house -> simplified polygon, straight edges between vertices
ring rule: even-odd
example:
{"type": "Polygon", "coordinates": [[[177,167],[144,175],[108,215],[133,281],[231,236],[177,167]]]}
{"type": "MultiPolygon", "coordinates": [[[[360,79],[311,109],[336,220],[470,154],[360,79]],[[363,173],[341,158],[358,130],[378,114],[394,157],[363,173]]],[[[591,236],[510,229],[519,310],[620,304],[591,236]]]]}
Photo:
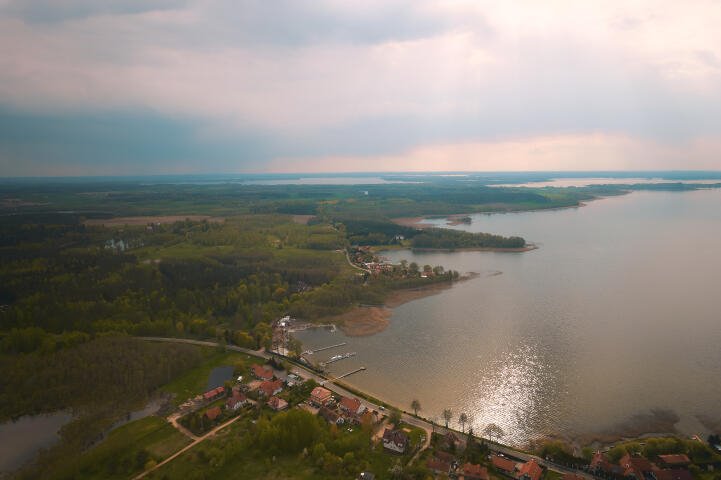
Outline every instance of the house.
{"type": "Polygon", "coordinates": [[[669,468],[684,467],[688,466],[691,462],[689,458],[686,454],[668,454],[664,455],[658,455],[659,460],[661,465],[669,468]]]}
{"type": "Polygon", "coordinates": [[[428,469],[432,471],[436,474],[449,474],[451,467],[451,463],[445,460],[439,458],[435,456],[429,458],[426,465],[428,469]]]}
{"type": "Polygon", "coordinates": [[[271,380],[274,376],[273,370],[265,366],[262,366],[254,363],[251,367],[252,372],[256,378],[260,380],[264,380],[268,381],[271,380]]]}
{"type": "Polygon", "coordinates": [[[340,403],[340,408],[347,413],[351,415],[360,415],[365,411],[365,407],[361,403],[359,399],[355,398],[346,397],[342,397],[340,403]]]}
{"type": "Polygon", "coordinates": [[[491,459],[493,466],[501,473],[512,476],[515,476],[516,464],[515,462],[508,459],[508,458],[497,456],[499,455],[493,455],[491,459]]]}
{"type": "Polygon", "coordinates": [[[231,397],[228,398],[225,405],[227,409],[233,410],[237,410],[248,402],[247,397],[242,393],[234,391],[231,397]]]}
{"type": "Polygon", "coordinates": [[[205,412],[205,416],[210,420],[212,421],[219,417],[222,413],[220,407],[216,406],[209,409],[205,412]]]}
{"type": "Polygon", "coordinates": [[[217,398],[224,393],[225,389],[223,386],[221,386],[207,392],[203,394],[203,399],[207,401],[213,400],[213,399],[217,398]]]}
{"type": "Polygon", "coordinates": [[[398,453],[404,454],[409,442],[408,436],[401,430],[397,430],[385,429],[382,439],[384,448],[391,451],[398,453]]]}
{"type": "Polygon", "coordinates": [[[332,424],[341,425],[346,421],[344,419],[339,413],[324,406],[319,409],[318,414],[328,422],[332,424]]]}
{"type": "Polygon", "coordinates": [[[318,386],[313,389],[310,396],[310,401],[315,404],[321,406],[327,405],[332,399],[332,395],[331,391],[323,387],[318,386]]]}
{"type": "Polygon", "coordinates": [[[297,384],[301,383],[301,380],[299,376],[295,374],[291,373],[287,375],[285,382],[288,387],[292,387],[296,385],[297,384]]]}
{"type": "Polygon", "coordinates": [[[589,470],[594,473],[598,474],[603,473],[608,474],[612,474],[616,476],[621,476],[623,473],[623,469],[618,465],[612,464],[610,460],[603,452],[597,451],[594,455],[590,464],[589,470]]]}
{"type": "Polygon", "coordinates": [[[658,470],[654,472],[654,476],[656,480],[693,480],[693,476],[690,471],[685,468],[675,468],[671,469],[666,469],[658,470]]]}
{"type": "Polygon", "coordinates": [[[465,480],[489,480],[489,476],[487,468],[478,464],[466,463],[460,468],[463,474],[465,480]]]}
{"type": "Polygon", "coordinates": [[[540,480],[543,473],[542,469],[538,463],[536,459],[533,458],[527,462],[522,464],[520,467],[517,478],[520,480],[540,480]]]}
{"type": "Polygon", "coordinates": [[[266,397],[270,397],[277,394],[281,392],[283,388],[283,382],[280,380],[276,380],[274,381],[263,381],[259,388],[259,392],[266,397]]]}
{"type": "Polygon", "coordinates": [[[630,455],[628,453],[622,457],[619,463],[623,470],[623,476],[634,478],[637,480],[651,480],[654,478],[653,473],[658,468],[647,459],[639,455],[630,455]]]}
{"type": "Polygon", "coordinates": [[[275,396],[272,396],[267,403],[269,407],[273,409],[273,410],[280,411],[285,409],[288,408],[288,402],[283,399],[280,398],[275,396]]]}

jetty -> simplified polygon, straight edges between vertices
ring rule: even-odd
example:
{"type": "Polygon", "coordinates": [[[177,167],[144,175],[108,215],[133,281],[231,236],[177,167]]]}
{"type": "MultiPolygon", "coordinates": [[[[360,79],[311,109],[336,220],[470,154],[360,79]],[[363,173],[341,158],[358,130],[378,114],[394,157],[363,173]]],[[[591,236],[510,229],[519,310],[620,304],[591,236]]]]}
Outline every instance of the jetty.
{"type": "Polygon", "coordinates": [[[334,348],[336,348],[347,345],[347,342],[343,342],[338,344],[337,344],[319,348],[317,349],[304,351],[303,354],[307,354],[308,355],[327,350],[334,348]]]}
{"type": "Polygon", "coordinates": [[[341,360],[346,359],[352,357],[356,355],[356,352],[348,352],[348,353],[332,356],[328,361],[324,362],[320,362],[320,365],[323,366],[323,367],[341,360]]]}
{"type": "Polygon", "coordinates": [[[366,366],[362,366],[352,371],[346,373],[335,378],[335,380],[337,380],[351,375],[359,372],[362,371],[366,370],[366,366]]]}

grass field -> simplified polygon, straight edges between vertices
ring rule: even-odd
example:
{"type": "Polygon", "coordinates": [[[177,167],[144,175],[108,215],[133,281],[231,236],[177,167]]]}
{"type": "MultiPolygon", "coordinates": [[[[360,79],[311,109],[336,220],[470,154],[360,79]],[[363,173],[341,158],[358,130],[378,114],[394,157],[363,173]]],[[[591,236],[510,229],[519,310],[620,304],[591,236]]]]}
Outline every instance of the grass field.
{"type": "Polygon", "coordinates": [[[253,363],[261,363],[265,361],[260,358],[236,352],[221,352],[216,349],[210,348],[202,348],[206,358],[202,364],[188,371],[171,382],[162,387],[163,391],[174,395],[174,402],[177,406],[190,398],[205,392],[205,390],[210,372],[215,368],[220,366],[229,365],[235,366],[240,365],[242,369],[247,369],[253,363]]]}
{"type": "Polygon", "coordinates": [[[151,416],[124,425],[111,432],[106,439],[77,458],[69,461],[55,469],[55,475],[51,478],[62,479],[125,479],[143,470],[148,462],[158,462],[190,443],[189,439],[179,432],[162,418],[151,416]]]}

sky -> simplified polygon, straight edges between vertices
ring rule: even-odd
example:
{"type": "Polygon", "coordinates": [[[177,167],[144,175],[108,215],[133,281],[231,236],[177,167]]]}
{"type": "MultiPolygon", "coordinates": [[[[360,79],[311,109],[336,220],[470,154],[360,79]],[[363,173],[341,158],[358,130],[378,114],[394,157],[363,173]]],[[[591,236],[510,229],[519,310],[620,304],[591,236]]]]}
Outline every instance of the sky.
{"type": "Polygon", "coordinates": [[[0,176],[113,175],[200,173],[285,172],[601,170],[721,170],[721,0],[540,1],[312,0],[0,0],[0,176]]]}

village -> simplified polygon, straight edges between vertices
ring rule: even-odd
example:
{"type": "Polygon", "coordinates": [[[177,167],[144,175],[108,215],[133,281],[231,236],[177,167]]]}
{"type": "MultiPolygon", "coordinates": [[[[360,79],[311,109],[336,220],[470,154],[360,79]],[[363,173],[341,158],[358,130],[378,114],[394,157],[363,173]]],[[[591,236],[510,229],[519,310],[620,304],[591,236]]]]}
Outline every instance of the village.
{"type": "MultiPolygon", "coordinates": [[[[292,367],[281,358],[272,356],[263,363],[259,360],[234,371],[232,379],[186,401],[168,420],[197,443],[241,416],[273,415],[292,409],[301,409],[319,418],[339,435],[350,434],[358,428],[371,433],[371,448],[394,459],[397,466],[423,468],[434,478],[446,478],[462,480],[586,480],[598,479],[624,480],[691,480],[699,477],[692,474],[691,469],[699,469],[687,454],[679,452],[678,443],[648,458],[638,451],[629,451],[615,462],[608,453],[597,451],[586,465],[576,460],[561,459],[552,454],[537,457],[476,436],[470,428],[461,432],[426,421],[419,417],[351,395],[344,395],[316,381],[319,377],[292,367]]],[[[388,472],[366,471],[357,472],[357,479],[388,478],[388,472]]],[[[706,471],[713,471],[713,465],[707,464],[706,471]]]]}

